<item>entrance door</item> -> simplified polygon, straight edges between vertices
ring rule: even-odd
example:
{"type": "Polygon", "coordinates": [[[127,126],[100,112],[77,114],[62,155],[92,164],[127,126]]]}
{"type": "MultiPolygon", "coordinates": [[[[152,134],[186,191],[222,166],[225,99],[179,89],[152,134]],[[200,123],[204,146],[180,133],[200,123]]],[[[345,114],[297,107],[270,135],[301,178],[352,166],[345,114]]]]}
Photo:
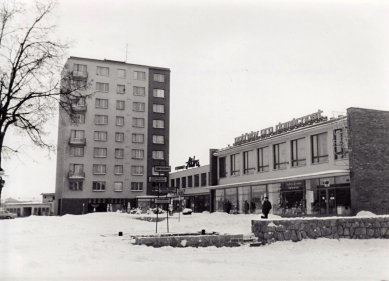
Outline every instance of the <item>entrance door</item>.
{"type": "Polygon", "coordinates": [[[333,188],[329,188],[325,189],[321,189],[319,192],[319,200],[320,214],[325,215],[336,215],[336,202],[335,189],[333,188]]]}

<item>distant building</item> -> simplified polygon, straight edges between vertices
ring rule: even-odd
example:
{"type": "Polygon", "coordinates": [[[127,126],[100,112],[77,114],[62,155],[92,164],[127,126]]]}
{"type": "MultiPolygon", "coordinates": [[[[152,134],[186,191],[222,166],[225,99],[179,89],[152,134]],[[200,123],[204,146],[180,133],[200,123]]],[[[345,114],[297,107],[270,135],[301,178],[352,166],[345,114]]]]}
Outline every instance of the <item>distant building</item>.
{"type": "Polygon", "coordinates": [[[5,201],[4,208],[8,211],[16,214],[20,217],[25,217],[33,215],[40,216],[46,216],[53,215],[54,208],[54,193],[42,193],[42,199],[40,202],[36,201],[20,201],[10,198],[5,201]]]}
{"type": "Polygon", "coordinates": [[[72,73],[74,79],[91,84],[90,92],[94,92],[92,96],[85,99],[74,100],[73,108],[78,112],[71,119],[64,112],[60,112],[58,139],[56,188],[56,214],[81,214],[95,211],[120,210],[137,206],[137,197],[152,195],[155,184],[148,181],[149,177],[155,175],[153,167],[159,165],[166,166],[169,162],[170,69],[115,61],[70,57],[63,71],[72,73]]]}

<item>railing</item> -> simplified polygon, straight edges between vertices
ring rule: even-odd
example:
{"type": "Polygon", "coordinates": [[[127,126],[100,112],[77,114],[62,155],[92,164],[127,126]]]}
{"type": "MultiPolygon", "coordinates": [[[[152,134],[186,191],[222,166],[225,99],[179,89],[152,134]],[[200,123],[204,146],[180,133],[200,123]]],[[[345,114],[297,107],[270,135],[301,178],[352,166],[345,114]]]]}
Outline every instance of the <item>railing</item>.
{"type": "Polygon", "coordinates": [[[76,145],[80,145],[85,146],[86,144],[86,138],[72,138],[72,136],[69,140],[69,144],[76,145]]]}
{"type": "Polygon", "coordinates": [[[83,79],[87,79],[88,77],[88,72],[84,71],[77,71],[75,69],[72,73],[73,78],[83,79]]]}
{"type": "Polygon", "coordinates": [[[85,177],[85,172],[81,171],[69,171],[68,174],[68,178],[71,178],[76,179],[74,178],[80,179],[84,179],[85,177]]]}

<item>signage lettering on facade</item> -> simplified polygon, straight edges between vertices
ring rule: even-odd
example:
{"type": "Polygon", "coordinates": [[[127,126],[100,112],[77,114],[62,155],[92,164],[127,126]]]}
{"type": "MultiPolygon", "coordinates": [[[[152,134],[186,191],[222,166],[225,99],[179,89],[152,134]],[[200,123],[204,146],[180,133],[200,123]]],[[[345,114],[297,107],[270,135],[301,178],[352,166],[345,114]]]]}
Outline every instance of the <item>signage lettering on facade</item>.
{"type": "Polygon", "coordinates": [[[149,182],[162,183],[166,183],[167,181],[167,177],[159,176],[153,176],[149,177],[149,182]]]}
{"type": "Polygon", "coordinates": [[[327,117],[322,116],[323,111],[319,110],[317,112],[301,117],[292,119],[291,121],[286,122],[277,124],[275,127],[271,127],[263,129],[259,131],[253,131],[249,133],[243,134],[235,139],[234,145],[237,145],[265,138],[271,135],[284,132],[295,129],[300,127],[319,122],[327,120],[327,117]]]}
{"type": "Polygon", "coordinates": [[[157,172],[169,172],[171,171],[171,167],[169,166],[154,166],[154,171],[157,172]]]}

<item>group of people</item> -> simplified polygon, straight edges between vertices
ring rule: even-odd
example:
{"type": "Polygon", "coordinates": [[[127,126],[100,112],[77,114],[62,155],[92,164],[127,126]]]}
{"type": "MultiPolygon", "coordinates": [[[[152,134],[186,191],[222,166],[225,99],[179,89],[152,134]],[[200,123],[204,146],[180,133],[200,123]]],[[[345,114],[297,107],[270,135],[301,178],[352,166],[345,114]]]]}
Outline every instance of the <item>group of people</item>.
{"type": "MultiPolygon", "coordinates": [[[[264,214],[260,217],[263,218],[267,219],[269,213],[272,208],[272,206],[269,200],[268,201],[268,197],[266,197],[265,196],[264,201],[262,204],[262,214],[264,214]]],[[[243,208],[244,209],[244,213],[247,214],[248,214],[250,210],[251,213],[255,213],[256,207],[255,203],[253,202],[250,203],[246,200],[245,200],[243,208]]],[[[225,212],[230,213],[232,208],[232,203],[228,200],[224,202],[223,208],[225,212]]]]}

